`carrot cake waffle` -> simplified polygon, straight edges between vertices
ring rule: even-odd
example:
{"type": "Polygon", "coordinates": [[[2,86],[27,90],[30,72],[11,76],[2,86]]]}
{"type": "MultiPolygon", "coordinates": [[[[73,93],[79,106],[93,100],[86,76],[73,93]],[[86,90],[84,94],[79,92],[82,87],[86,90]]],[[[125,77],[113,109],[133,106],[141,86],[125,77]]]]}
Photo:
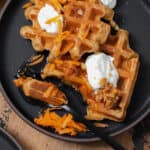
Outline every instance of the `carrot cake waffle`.
{"type": "MultiPolygon", "coordinates": [[[[123,121],[126,115],[127,109],[130,102],[138,73],[139,63],[139,56],[134,50],[130,48],[128,34],[127,30],[119,29],[113,20],[114,15],[114,11],[108,7],[102,4],[100,0],[32,0],[32,1],[24,5],[26,19],[31,21],[32,25],[23,26],[20,31],[22,37],[31,40],[34,50],[40,52],[45,50],[49,51],[49,55],[47,59],[47,63],[42,70],[41,75],[43,80],[48,77],[53,76],[60,78],[66,83],[71,85],[82,94],[84,99],[87,104],[87,113],[85,117],[90,120],[100,120],[107,119],[120,122],[123,121]],[[112,28],[116,30],[116,34],[112,34],[112,28]]],[[[48,103],[52,103],[58,105],[66,104],[67,102],[64,94],[53,84],[28,77],[24,78],[20,77],[14,81],[16,86],[22,89],[25,95],[48,103]]]]}
{"type": "Polygon", "coordinates": [[[113,21],[114,11],[100,3],[99,1],[95,0],[84,0],[86,1],[78,0],[69,0],[64,3],[60,1],[54,0],[35,0],[34,2],[24,6],[25,10],[25,15],[26,19],[32,21],[32,26],[27,25],[22,27],[20,32],[23,38],[28,39],[32,41],[33,48],[37,51],[41,51],[46,50],[50,51],[50,55],[49,60],[53,59],[53,58],[61,56],[67,53],[70,53],[72,59],[80,59],[83,54],[88,53],[95,52],[100,50],[100,45],[105,43],[107,39],[110,32],[111,27],[109,23],[106,23],[106,21],[109,22],[113,21]],[[58,14],[55,17],[49,18],[44,22],[48,25],[52,24],[57,23],[58,28],[58,32],[53,33],[51,32],[49,33],[42,29],[39,20],[39,15],[41,8],[46,7],[48,12],[48,4],[50,4],[56,9],[58,14]],[[62,20],[63,17],[63,22],[62,20]]]}

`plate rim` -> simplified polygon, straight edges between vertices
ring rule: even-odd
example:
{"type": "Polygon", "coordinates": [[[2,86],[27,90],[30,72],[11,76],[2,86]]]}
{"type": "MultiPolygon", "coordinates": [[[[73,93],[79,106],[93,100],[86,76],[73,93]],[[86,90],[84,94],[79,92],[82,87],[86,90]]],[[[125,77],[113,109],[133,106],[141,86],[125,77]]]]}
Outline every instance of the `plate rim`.
{"type": "MultiPolygon", "coordinates": [[[[4,99],[9,105],[12,109],[19,117],[33,128],[42,133],[49,136],[62,140],[73,142],[85,143],[88,142],[95,142],[101,140],[101,139],[97,137],[89,138],[79,138],[65,137],[60,135],[56,133],[49,132],[45,130],[39,126],[30,121],[27,117],[25,117],[13,103],[7,94],[7,93],[4,88],[0,80],[0,91],[4,97],[4,99]]],[[[136,125],[142,120],[150,113],[150,109],[148,109],[142,114],[141,115],[141,116],[132,123],[128,125],[122,129],[111,134],[109,135],[111,136],[115,136],[120,134],[128,130],[136,125]]],[[[6,4],[2,12],[0,13],[2,13],[0,17],[0,23],[4,14],[7,9],[8,5],[13,1],[11,0],[7,0],[6,4]]]]}
{"type": "Polygon", "coordinates": [[[12,144],[16,144],[15,145],[18,149],[19,150],[23,150],[21,146],[14,137],[1,127],[0,128],[0,132],[2,132],[2,134],[3,134],[9,138],[9,140],[10,140],[14,143],[12,144]]]}

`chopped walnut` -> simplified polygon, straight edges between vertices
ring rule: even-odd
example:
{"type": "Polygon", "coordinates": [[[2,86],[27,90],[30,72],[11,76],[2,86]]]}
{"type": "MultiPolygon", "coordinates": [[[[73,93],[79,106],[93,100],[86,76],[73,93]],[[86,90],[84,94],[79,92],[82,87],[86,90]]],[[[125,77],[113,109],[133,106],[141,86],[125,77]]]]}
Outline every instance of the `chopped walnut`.
{"type": "Polygon", "coordinates": [[[103,89],[99,89],[97,92],[96,96],[96,100],[97,102],[101,102],[104,103],[105,107],[109,109],[114,108],[116,108],[118,105],[120,97],[120,94],[117,88],[113,87],[112,85],[107,83],[103,89]]]}

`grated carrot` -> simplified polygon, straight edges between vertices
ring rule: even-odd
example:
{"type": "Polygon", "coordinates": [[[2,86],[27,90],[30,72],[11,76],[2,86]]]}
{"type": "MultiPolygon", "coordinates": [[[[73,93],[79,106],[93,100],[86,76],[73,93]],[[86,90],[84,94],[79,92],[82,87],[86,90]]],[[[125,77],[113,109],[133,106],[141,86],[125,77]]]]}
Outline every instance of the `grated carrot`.
{"type": "Polygon", "coordinates": [[[62,33],[63,28],[63,24],[61,20],[57,20],[58,28],[58,33],[62,33]]]}
{"type": "Polygon", "coordinates": [[[63,8],[59,2],[58,0],[51,0],[52,5],[56,8],[56,10],[60,11],[64,9],[63,8]]]}
{"type": "Polygon", "coordinates": [[[36,124],[44,127],[50,127],[54,128],[57,133],[62,134],[68,134],[72,136],[78,135],[76,134],[79,132],[83,132],[87,131],[86,126],[84,124],[77,122],[76,123],[73,119],[73,116],[70,114],[64,114],[63,116],[59,116],[55,111],[54,113],[55,108],[51,109],[49,108],[45,110],[44,113],[39,116],[39,118],[35,118],[34,121],[36,124]]]}
{"type": "Polygon", "coordinates": [[[61,19],[59,18],[63,16],[59,15],[58,16],[51,18],[46,21],[46,24],[50,24],[54,22],[57,22],[57,20],[61,19]]]}
{"type": "Polygon", "coordinates": [[[80,32],[79,31],[79,35],[78,35],[80,39],[86,39],[89,33],[90,29],[90,25],[89,25],[83,30],[85,30],[84,33],[80,32]]]}
{"type": "Polygon", "coordinates": [[[66,31],[62,32],[60,35],[59,33],[58,40],[59,41],[61,41],[68,37],[70,34],[70,32],[69,31],[66,31]]]}

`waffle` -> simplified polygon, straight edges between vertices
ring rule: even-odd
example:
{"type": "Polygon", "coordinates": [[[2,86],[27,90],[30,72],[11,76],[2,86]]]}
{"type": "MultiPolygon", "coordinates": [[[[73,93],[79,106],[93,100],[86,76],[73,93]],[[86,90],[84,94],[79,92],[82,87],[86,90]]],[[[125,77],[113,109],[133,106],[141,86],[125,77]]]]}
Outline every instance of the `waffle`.
{"type": "Polygon", "coordinates": [[[65,95],[57,88],[54,84],[30,78],[31,77],[23,78],[21,77],[15,80],[14,81],[15,85],[20,88],[21,88],[25,95],[32,98],[42,101],[46,103],[52,104],[58,106],[63,105],[61,104],[66,104],[67,102],[65,95]]]}
{"type": "Polygon", "coordinates": [[[44,3],[39,2],[41,3],[37,3],[34,5],[32,4],[31,6],[26,8],[25,11],[25,15],[26,19],[32,21],[32,25],[26,25],[21,28],[20,31],[21,36],[26,39],[30,39],[32,41],[32,45],[35,50],[38,51],[48,50],[52,50],[52,49],[56,42],[55,41],[55,40],[57,36],[58,35],[52,34],[50,34],[41,29],[40,25],[39,25],[37,17],[38,17],[38,14],[40,10],[44,5],[44,3]]]}
{"type": "Polygon", "coordinates": [[[117,88],[119,89],[120,93],[120,101],[118,109],[114,110],[114,109],[109,110],[104,108],[104,106],[99,103],[95,103],[95,101],[91,100],[88,101],[89,105],[89,107],[87,111],[87,118],[89,119],[93,119],[93,115],[94,115],[96,120],[107,118],[111,120],[120,121],[122,121],[125,117],[127,108],[130,102],[130,101],[135,83],[137,77],[139,65],[139,57],[137,53],[136,53],[130,48],[128,38],[128,32],[124,30],[120,30],[116,35],[110,35],[106,43],[102,46],[102,50],[106,53],[114,57],[114,63],[119,73],[119,82],[117,88]],[[102,113],[102,115],[99,115],[99,113],[102,113]]]}
{"type": "Polygon", "coordinates": [[[119,30],[116,35],[110,35],[106,43],[101,46],[103,52],[108,54],[114,57],[114,63],[119,73],[119,81],[116,89],[111,85],[107,83],[104,89],[99,89],[96,95],[93,90],[89,84],[87,80],[85,67],[84,62],[79,61],[67,60],[63,59],[59,60],[55,60],[54,62],[47,64],[43,70],[42,77],[44,78],[48,76],[56,76],[62,79],[66,82],[74,86],[78,90],[80,91],[88,105],[86,118],[90,120],[99,120],[108,119],[118,121],[122,121],[125,117],[127,108],[129,104],[136,79],[138,71],[139,65],[139,58],[137,54],[130,48],[128,38],[128,32],[124,30],[119,30]]]}
{"type": "Polygon", "coordinates": [[[103,20],[109,22],[113,21],[114,11],[103,5],[99,1],[95,0],[89,0],[83,1],[79,0],[75,1],[73,0],[69,0],[64,2],[60,1],[60,3],[56,0],[52,0],[50,1],[46,0],[44,1],[40,0],[36,0],[34,4],[26,5],[25,14],[26,19],[32,22],[32,26],[23,26],[20,31],[21,36],[26,39],[31,39],[33,48],[37,51],[41,51],[46,50],[50,51],[50,55],[48,60],[50,61],[55,58],[63,55],[69,53],[72,59],[80,59],[83,54],[88,53],[100,51],[100,45],[105,43],[110,33],[111,26],[103,20]],[[51,34],[41,29],[40,25],[39,25],[37,17],[40,10],[47,2],[54,6],[56,10],[58,10],[63,17],[64,21],[63,25],[58,24],[60,32],[57,34],[51,34]],[[62,30],[60,26],[64,26],[63,27],[62,30]],[[67,32],[68,34],[64,34],[67,32]]]}
{"type": "Polygon", "coordinates": [[[102,18],[108,20],[112,20],[113,18],[114,12],[100,3],[96,3],[96,1],[78,1],[74,2],[71,2],[64,6],[64,30],[70,31],[71,35],[66,39],[65,40],[67,41],[66,44],[70,43],[74,43],[71,49],[67,49],[70,54],[72,59],[80,59],[83,54],[88,53],[99,51],[100,49],[99,45],[105,43],[110,33],[110,25],[109,25],[101,20],[102,18]]]}

